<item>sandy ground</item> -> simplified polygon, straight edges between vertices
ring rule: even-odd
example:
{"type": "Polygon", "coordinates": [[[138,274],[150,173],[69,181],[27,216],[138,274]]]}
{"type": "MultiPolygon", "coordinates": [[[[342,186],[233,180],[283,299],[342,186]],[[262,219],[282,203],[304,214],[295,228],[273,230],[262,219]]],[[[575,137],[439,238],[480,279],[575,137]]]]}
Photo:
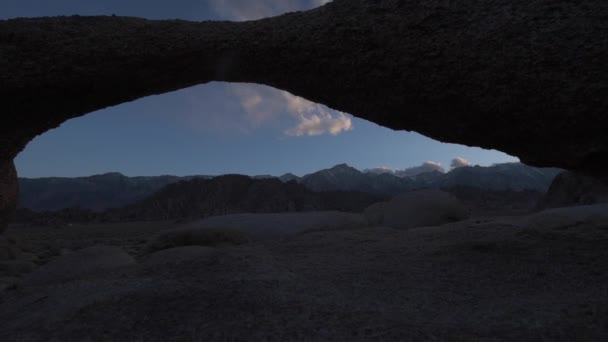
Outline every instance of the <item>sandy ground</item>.
{"type": "MultiPolygon", "coordinates": [[[[198,253],[191,248],[169,263],[147,263],[144,257],[135,265],[69,282],[36,287],[18,286],[0,296],[0,341],[282,341],[391,340],[416,341],[608,341],[608,205],[568,210],[557,210],[529,216],[481,218],[440,226],[401,230],[379,227],[306,232],[234,247],[206,248],[198,253]]],[[[59,242],[86,245],[90,242],[122,245],[136,254],[145,237],[167,226],[134,224],[43,231],[36,228],[8,232],[40,243],[54,239],[59,242]]]]}

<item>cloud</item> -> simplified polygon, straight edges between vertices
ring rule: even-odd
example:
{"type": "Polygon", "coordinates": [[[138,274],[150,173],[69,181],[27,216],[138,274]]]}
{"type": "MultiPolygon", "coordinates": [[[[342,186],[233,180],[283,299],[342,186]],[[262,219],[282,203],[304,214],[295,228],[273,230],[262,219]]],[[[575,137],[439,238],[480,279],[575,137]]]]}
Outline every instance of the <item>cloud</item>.
{"type": "Polygon", "coordinates": [[[235,84],[230,87],[237,97],[243,109],[247,114],[247,119],[253,128],[257,127],[270,122],[278,122],[281,116],[287,115],[297,122],[283,131],[286,136],[312,136],[326,134],[336,135],[354,129],[351,116],[341,112],[331,110],[324,106],[307,100],[284,91],[264,86],[248,84],[235,84]]]}
{"type": "Polygon", "coordinates": [[[418,166],[410,167],[402,170],[398,170],[386,167],[381,167],[363,170],[367,173],[378,174],[392,174],[399,177],[412,177],[424,173],[436,171],[444,173],[445,171],[441,164],[437,162],[427,161],[422,164],[418,166]]]}
{"type": "Polygon", "coordinates": [[[331,1],[325,0],[239,0],[212,0],[211,5],[215,12],[224,19],[240,21],[253,20],[279,15],[284,13],[305,10],[320,6],[331,1]]]}
{"type": "Polygon", "coordinates": [[[335,117],[326,112],[322,112],[309,116],[301,116],[300,118],[301,122],[296,126],[285,131],[285,134],[292,136],[313,136],[328,133],[335,136],[345,131],[349,131],[353,129],[352,121],[346,114],[338,112],[335,117]]]}
{"type": "Polygon", "coordinates": [[[285,134],[291,136],[311,136],[320,135],[328,133],[335,136],[343,132],[352,130],[353,126],[352,121],[350,116],[344,113],[330,110],[326,107],[322,105],[314,103],[300,97],[295,96],[282,90],[282,95],[285,101],[288,112],[298,120],[298,123],[292,128],[285,130],[285,134]]]}
{"type": "Polygon", "coordinates": [[[440,163],[431,161],[427,161],[422,164],[423,165],[408,168],[401,170],[395,171],[395,175],[402,177],[412,177],[424,173],[436,171],[443,173],[446,171],[440,163]]]}
{"type": "Polygon", "coordinates": [[[245,119],[250,127],[254,129],[264,125],[278,120],[280,115],[286,111],[286,105],[282,91],[270,87],[252,84],[231,84],[227,86],[231,95],[235,97],[236,102],[240,104],[241,108],[245,115],[245,119]]]}
{"type": "Polygon", "coordinates": [[[386,174],[386,173],[390,174],[394,174],[395,172],[395,170],[394,169],[382,166],[383,167],[379,167],[370,169],[366,169],[365,168],[364,173],[379,174],[386,174]]]}
{"type": "Polygon", "coordinates": [[[455,157],[451,162],[450,167],[453,169],[463,167],[470,166],[472,165],[469,161],[465,159],[460,157],[455,157]]]}

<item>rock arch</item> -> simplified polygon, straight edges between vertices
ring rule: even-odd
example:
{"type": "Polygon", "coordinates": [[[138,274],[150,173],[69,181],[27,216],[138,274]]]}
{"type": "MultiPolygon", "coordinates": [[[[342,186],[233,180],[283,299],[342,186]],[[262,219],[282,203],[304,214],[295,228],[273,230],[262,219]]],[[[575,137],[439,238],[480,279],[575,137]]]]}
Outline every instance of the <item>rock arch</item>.
{"type": "Polygon", "coordinates": [[[556,166],[600,175],[608,162],[608,74],[604,70],[608,57],[608,3],[601,1],[572,2],[561,0],[474,0],[463,3],[440,0],[336,0],[320,8],[252,22],[189,22],[177,20],[159,21],[120,17],[64,17],[0,20],[0,100],[3,112],[0,128],[0,209],[14,207],[16,176],[11,161],[30,140],[67,120],[105,107],[210,81],[247,82],[269,85],[394,129],[416,131],[438,140],[497,149],[519,157],[525,163],[540,166],[556,166]]]}

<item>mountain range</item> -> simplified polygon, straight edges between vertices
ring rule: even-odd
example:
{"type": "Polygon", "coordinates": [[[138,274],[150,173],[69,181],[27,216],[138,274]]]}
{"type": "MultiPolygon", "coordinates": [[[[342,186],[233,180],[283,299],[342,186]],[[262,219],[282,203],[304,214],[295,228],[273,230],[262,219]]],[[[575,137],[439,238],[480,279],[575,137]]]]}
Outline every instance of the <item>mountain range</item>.
{"type": "Polygon", "coordinates": [[[246,212],[255,213],[297,212],[334,210],[352,212],[360,212],[373,203],[387,199],[387,196],[357,191],[332,191],[316,192],[294,181],[283,182],[275,177],[269,178],[257,178],[240,175],[224,175],[209,179],[198,178],[190,180],[180,181],[167,186],[143,200],[120,209],[106,211],[112,220],[126,221],[182,219],[197,218],[246,212]]]}
{"type": "Polygon", "coordinates": [[[294,180],[315,191],[339,190],[344,191],[361,191],[365,192],[391,195],[422,188],[432,188],[449,189],[455,187],[468,187],[491,191],[531,191],[546,192],[553,180],[563,170],[554,168],[541,168],[531,167],[521,163],[503,163],[487,167],[475,166],[460,167],[444,173],[437,170],[415,174],[411,176],[400,176],[400,171],[383,173],[373,172],[362,172],[346,164],[342,164],[298,178],[290,174],[284,175],[279,178],[294,180]]]}
{"type": "MultiPolygon", "coordinates": [[[[544,193],[561,170],[552,168],[537,168],[518,163],[505,163],[487,167],[475,166],[460,167],[445,173],[436,171],[401,177],[396,173],[363,172],[344,164],[339,165],[300,177],[290,173],[279,177],[265,175],[252,177],[240,176],[241,183],[247,179],[254,179],[258,181],[271,181],[275,184],[273,189],[278,190],[277,181],[300,185],[313,192],[345,192],[368,193],[377,196],[390,196],[420,188],[438,188],[446,190],[453,188],[467,188],[488,191],[530,191],[544,193]]],[[[233,182],[234,179],[223,176],[192,176],[182,177],[172,176],[128,177],[118,173],[106,173],[106,174],[74,178],[20,178],[20,207],[38,211],[52,211],[67,208],[79,208],[100,211],[110,208],[120,208],[144,201],[151,201],[180,187],[201,187],[207,180],[216,179],[233,182]]]]}

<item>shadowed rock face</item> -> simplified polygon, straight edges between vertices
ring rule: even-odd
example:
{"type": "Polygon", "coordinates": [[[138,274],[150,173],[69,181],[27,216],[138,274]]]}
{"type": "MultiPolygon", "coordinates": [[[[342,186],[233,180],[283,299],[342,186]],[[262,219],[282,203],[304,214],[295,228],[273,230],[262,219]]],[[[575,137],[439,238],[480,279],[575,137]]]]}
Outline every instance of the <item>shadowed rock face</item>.
{"type": "Polygon", "coordinates": [[[14,165],[12,161],[8,162],[0,162],[0,234],[12,219],[18,202],[17,198],[18,194],[18,189],[17,174],[14,165]]]}
{"type": "Polygon", "coordinates": [[[11,161],[31,139],[69,119],[109,106],[210,81],[249,82],[269,85],[394,129],[416,131],[438,140],[497,149],[519,157],[525,163],[537,166],[554,166],[599,174],[608,159],[608,74],[603,71],[608,59],[608,3],[604,1],[573,2],[553,0],[475,0],[462,3],[442,0],[336,0],[321,8],[258,21],[238,23],[218,22],[155,21],[118,17],[59,17],[0,21],[0,100],[3,110],[0,127],[0,161],[11,161]]]}
{"type": "Polygon", "coordinates": [[[608,203],[608,183],[586,175],[570,171],[565,171],[557,176],[551,185],[544,197],[538,205],[539,209],[564,207],[602,203],[608,203]]]}

